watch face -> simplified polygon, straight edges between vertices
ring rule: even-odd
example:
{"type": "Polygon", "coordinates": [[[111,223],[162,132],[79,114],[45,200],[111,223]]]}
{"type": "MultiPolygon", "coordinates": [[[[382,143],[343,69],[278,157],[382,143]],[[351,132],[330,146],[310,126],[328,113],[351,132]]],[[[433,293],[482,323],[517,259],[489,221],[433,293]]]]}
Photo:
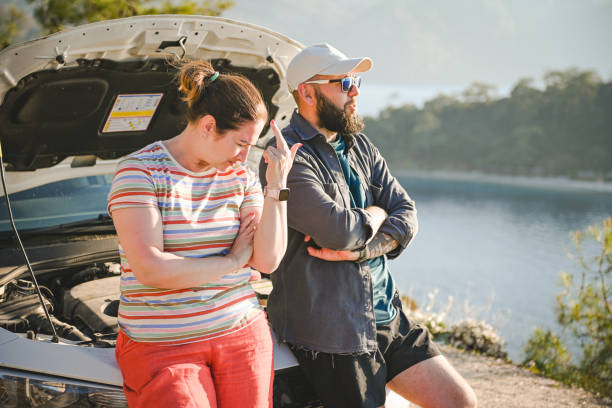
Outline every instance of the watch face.
{"type": "Polygon", "coordinates": [[[280,201],[285,201],[288,199],[289,195],[289,189],[287,188],[283,189],[282,188],[279,192],[278,199],[280,201]]]}

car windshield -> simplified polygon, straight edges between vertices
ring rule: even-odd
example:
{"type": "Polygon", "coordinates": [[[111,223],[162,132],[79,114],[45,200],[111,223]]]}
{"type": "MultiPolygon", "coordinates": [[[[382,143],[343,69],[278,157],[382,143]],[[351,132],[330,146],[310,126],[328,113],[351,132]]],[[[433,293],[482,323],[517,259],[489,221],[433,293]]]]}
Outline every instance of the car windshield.
{"type": "MultiPolygon", "coordinates": [[[[109,174],[74,178],[50,183],[45,185],[14,193],[9,195],[12,210],[18,230],[26,230],[42,228],[93,218],[106,213],[107,195],[111,186],[113,176],[109,174]]],[[[11,230],[8,212],[4,198],[0,196],[0,232],[11,230]]]]}

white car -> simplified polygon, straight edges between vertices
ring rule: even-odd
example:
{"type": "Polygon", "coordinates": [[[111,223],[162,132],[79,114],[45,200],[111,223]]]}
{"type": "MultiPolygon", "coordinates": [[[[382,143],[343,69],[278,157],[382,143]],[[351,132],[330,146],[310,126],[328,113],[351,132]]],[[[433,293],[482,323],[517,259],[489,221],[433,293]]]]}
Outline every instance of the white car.
{"type": "MultiPolygon", "coordinates": [[[[40,297],[13,231],[4,192],[0,189],[0,407],[127,407],[122,388],[122,378],[114,357],[120,272],[115,230],[106,210],[106,199],[118,158],[157,140],[171,138],[184,128],[184,107],[173,79],[176,61],[187,57],[209,59],[219,72],[239,72],[253,81],[262,92],[272,118],[282,127],[288,122],[294,103],[285,83],[286,64],[304,47],[299,43],[265,28],[222,18],[198,16],[160,15],[134,17],[88,24],[4,49],[0,54],[0,139],[6,186],[14,220],[40,288],[40,297]],[[42,306],[43,300],[50,313],[48,318],[42,306]],[[50,319],[58,336],[53,336],[50,319]]],[[[275,344],[275,406],[319,406],[299,372],[296,360],[284,344],[275,344]]],[[[256,169],[259,156],[252,151],[249,163],[256,169]]],[[[262,146],[271,133],[266,125],[260,140],[262,146]]]]}

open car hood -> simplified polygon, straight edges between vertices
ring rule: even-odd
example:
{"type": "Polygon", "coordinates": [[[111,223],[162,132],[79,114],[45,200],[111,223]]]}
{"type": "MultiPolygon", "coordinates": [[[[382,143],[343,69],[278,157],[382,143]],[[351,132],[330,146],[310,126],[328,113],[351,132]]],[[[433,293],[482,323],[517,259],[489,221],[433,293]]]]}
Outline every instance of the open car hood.
{"type": "MultiPolygon", "coordinates": [[[[262,92],[270,114],[281,126],[288,122],[294,102],[287,88],[285,74],[288,63],[303,47],[300,43],[265,28],[217,17],[176,15],[154,15],[104,21],[77,27],[42,38],[9,47],[0,52],[0,138],[6,169],[9,173],[9,193],[46,183],[57,177],[61,179],[74,174],[109,172],[116,159],[155,141],[172,137],[184,129],[184,102],[180,99],[174,79],[176,62],[182,58],[197,58],[209,60],[218,71],[240,73],[254,82],[262,92]]],[[[260,139],[262,145],[271,134],[266,124],[260,139]]]]}

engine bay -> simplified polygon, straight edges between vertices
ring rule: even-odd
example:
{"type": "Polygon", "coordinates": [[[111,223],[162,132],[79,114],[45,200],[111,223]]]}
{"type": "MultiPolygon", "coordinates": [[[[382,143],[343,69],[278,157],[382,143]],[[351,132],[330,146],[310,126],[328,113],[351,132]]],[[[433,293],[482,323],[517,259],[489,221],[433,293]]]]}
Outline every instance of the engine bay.
{"type": "MultiPolygon", "coordinates": [[[[49,311],[51,319],[58,335],[64,339],[73,341],[80,345],[94,347],[115,347],[118,330],[117,316],[120,294],[119,281],[121,272],[119,262],[105,262],[103,263],[93,263],[85,267],[78,267],[49,272],[37,277],[44,302],[49,311]]],[[[33,282],[26,278],[15,278],[0,288],[0,327],[35,340],[39,335],[49,335],[53,334],[33,282]]]]}

